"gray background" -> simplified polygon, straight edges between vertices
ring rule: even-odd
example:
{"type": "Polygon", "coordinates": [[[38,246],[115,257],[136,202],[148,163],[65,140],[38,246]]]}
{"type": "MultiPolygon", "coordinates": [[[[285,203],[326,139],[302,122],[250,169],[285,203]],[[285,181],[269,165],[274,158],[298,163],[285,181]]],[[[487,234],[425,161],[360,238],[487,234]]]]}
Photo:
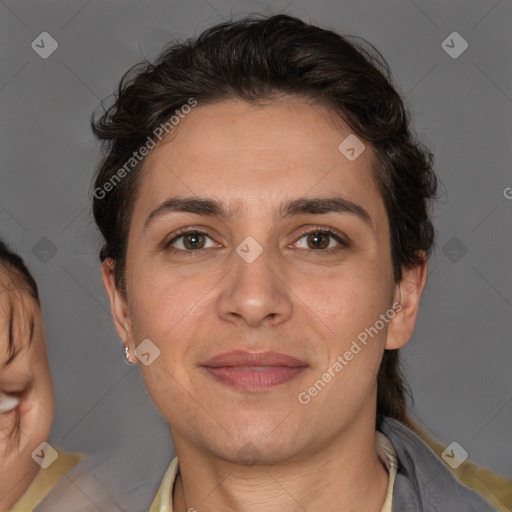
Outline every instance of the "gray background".
{"type": "Polygon", "coordinates": [[[97,254],[100,242],[90,213],[89,188],[99,149],[89,129],[89,118],[102,99],[108,100],[125,69],[146,57],[151,60],[168,40],[196,35],[211,24],[253,12],[268,13],[286,12],[339,32],[365,37],[383,53],[412,113],[418,135],[435,152],[442,197],[434,212],[439,244],[430,264],[430,275],[414,337],[402,353],[415,400],[414,415],[445,445],[455,440],[467,450],[471,459],[512,478],[512,391],[511,366],[512,272],[512,200],[505,198],[504,189],[512,187],[511,152],[512,77],[510,51],[512,47],[512,3],[508,1],[330,1],[230,2],[222,0],[194,1],[5,1],[0,2],[0,114],[1,124],[0,236],[20,252],[37,278],[41,291],[49,355],[56,393],[56,414],[49,442],[63,448],[95,453],[129,446],[136,465],[139,458],[151,459],[158,475],[172,458],[167,426],[149,400],[137,368],[124,364],[121,344],[115,332],[101,281],[97,254]],[[45,30],[58,42],[58,48],[47,60],[40,57],[30,45],[45,30]],[[467,50],[455,60],[440,45],[455,30],[470,44],[467,50]]]}

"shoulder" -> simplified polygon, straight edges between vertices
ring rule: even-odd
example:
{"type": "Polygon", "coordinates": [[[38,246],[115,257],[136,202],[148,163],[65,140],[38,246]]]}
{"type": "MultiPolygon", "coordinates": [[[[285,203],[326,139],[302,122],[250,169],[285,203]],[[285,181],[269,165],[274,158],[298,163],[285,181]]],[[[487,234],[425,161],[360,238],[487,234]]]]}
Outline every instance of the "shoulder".
{"type": "Polygon", "coordinates": [[[43,464],[36,477],[23,495],[10,510],[13,512],[25,512],[34,508],[39,504],[64,475],[87,456],[82,453],[70,453],[52,448],[51,452],[48,449],[41,464],[43,464]]]}
{"type": "Polygon", "coordinates": [[[426,512],[496,512],[497,510],[478,493],[461,483],[457,479],[441,460],[418,435],[396,420],[386,417],[379,426],[379,430],[385,434],[392,443],[396,453],[398,466],[393,495],[393,508],[405,512],[421,511],[426,512]]]}

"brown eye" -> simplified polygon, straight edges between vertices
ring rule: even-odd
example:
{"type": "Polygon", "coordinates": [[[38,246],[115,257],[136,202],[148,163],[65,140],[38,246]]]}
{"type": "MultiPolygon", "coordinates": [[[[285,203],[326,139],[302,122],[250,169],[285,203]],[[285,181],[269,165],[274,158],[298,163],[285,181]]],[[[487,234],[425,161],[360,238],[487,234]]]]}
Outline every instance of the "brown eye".
{"type": "Polygon", "coordinates": [[[166,248],[177,252],[188,253],[194,252],[205,249],[217,246],[213,242],[208,246],[206,245],[209,238],[211,240],[207,233],[195,230],[188,230],[190,231],[183,232],[174,237],[166,246],[166,248]]]}
{"type": "Polygon", "coordinates": [[[301,234],[297,246],[302,249],[307,249],[325,252],[335,251],[348,246],[339,235],[329,229],[316,229],[307,231],[301,234]],[[299,242],[304,239],[301,246],[299,242]],[[334,241],[334,246],[330,243],[334,241]]]}
{"type": "Polygon", "coordinates": [[[203,248],[205,243],[204,234],[200,233],[190,233],[192,234],[187,234],[183,236],[183,244],[185,248],[190,250],[203,248]]]}
{"type": "Polygon", "coordinates": [[[318,249],[326,249],[329,245],[329,235],[325,233],[320,232],[316,233],[310,234],[307,237],[307,242],[311,248],[318,249]]]}

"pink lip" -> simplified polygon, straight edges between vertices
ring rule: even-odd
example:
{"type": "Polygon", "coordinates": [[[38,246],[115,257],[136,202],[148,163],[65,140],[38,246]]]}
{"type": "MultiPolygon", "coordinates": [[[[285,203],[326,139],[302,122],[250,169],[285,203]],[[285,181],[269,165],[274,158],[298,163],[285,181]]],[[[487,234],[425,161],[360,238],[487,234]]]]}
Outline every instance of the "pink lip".
{"type": "Polygon", "coordinates": [[[264,390],[289,381],[307,368],[307,364],[294,357],[275,352],[254,353],[238,350],[220,354],[201,364],[217,381],[238,389],[250,391],[264,390]]]}

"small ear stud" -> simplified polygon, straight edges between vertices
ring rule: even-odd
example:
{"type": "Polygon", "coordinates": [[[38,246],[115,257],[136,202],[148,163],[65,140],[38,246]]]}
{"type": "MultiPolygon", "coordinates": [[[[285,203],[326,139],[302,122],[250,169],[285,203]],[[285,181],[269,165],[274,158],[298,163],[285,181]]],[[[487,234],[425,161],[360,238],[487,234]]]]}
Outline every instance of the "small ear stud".
{"type": "Polygon", "coordinates": [[[126,362],[132,365],[134,364],[130,359],[130,351],[128,346],[126,344],[124,347],[124,354],[126,362]]]}

